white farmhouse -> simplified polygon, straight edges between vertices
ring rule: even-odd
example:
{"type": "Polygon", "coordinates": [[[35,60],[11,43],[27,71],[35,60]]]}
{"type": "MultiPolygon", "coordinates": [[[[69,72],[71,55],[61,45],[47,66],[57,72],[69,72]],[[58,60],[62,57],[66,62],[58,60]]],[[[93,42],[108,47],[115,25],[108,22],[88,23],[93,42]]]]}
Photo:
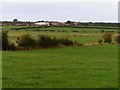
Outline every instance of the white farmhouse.
{"type": "Polygon", "coordinates": [[[49,26],[49,22],[36,22],[35,25],[38,26],[49,26]]]}

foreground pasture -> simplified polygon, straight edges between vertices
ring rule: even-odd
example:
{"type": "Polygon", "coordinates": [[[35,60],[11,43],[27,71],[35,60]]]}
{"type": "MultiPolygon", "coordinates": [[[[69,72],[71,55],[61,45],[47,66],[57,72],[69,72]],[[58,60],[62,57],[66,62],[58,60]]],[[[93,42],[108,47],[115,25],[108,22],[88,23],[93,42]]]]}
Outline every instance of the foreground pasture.
{"type": "Polygon", "coordinates": [[[3,51],[3,78],[2,76],[3,82],[3,88],[54,88],[103,88],[109,88],[114,87],[112,88],[118,87],[118,45],[101,45],[97,46],[77,47],[70,47],[53,49],[41,50],[21,51],[3,51]]]}

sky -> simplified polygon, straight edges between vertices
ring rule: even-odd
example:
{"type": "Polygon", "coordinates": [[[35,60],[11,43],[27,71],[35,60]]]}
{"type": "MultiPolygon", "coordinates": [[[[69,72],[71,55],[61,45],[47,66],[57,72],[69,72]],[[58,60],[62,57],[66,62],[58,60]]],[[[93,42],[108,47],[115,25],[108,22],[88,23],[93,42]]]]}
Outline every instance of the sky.
{"type": "Polygon", "coordinates": [[[0,3],[0,7],[2,7],[2,10],[1,8],[0,12],[2,15],[1,17],[0,15],[0,20],[9,21],[11,21],[16,18],[20,21],[38,21],[42,20],[49,21],[60,21],[64,22],[69,20],[73,21],[77,21],[96,22],[118,22],[118,1],[120,0],[55,0],[38,0],[19,0],[19,2],[16,0],[1,0],[0,3]]]}

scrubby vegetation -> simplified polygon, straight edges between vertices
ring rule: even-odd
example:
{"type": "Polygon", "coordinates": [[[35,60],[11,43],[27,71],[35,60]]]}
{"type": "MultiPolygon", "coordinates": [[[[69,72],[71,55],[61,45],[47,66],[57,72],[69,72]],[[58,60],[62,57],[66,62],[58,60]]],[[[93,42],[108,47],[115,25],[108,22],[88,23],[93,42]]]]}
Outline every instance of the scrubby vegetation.
{"type": "Polygon", "coordinates": [[[58,46],[59,42],[55,37],[53,38],[49,37],[51,36],[38,35],[37,44],[37,45],[39,48],[43,48],[56,47],[58,46]]]}
{"type": "MultiPolygon", "coordinates": [[[[6,50],[17,50],[22,49],[22,50],[26,49],[27,50],[34,49],[51,48],[55,48],[69,46],[79,46],[87,44],[91,44],[92,45],[96,43],[101,44],[105,43],[109,43],[118,42],[117,39],[119,37],[113,38],[117,32],[117,31],[110,30],[102,29],[103,30],[99,29],[98,30],[94,29],[89,29],[89,30],[78,28],[71,28],[55,27],[51,27],[47,28],[32,28],[34,29],[19,31],[21,30],[16,31],[12,30],[9,30],[9,27],[8,29],[9,33],[7,32],[9,36],[8,41],[9,44],[8,47],[6,47],[6,50]],[[66,32],[61,32],[63,31],[65,31],[66,32]],[[15,36],[13,34],[14,32],[15,36]],[[114,38],[114,42],[113,40],[112,42],[113,39],[114,38]],[[60,32],[58,32],[59,30],[60,32]],[[35,31],[37,32],[34,32],[35,31]],[[40,31],[42,32],[39,32],[40,31]]],[[[5,48],[6,45],[4,45],[5,48]]],[[[4,33],[4,30],[3,31],[4,33]]]]}
{"type": "Polygon", "coordinates": [[[36,49],[47,48],[51,48],[60,47],[61,45],[66,46],[73,46],[77,44],[72,41],[66,38],[59,38],[53,37],[53,38],[49,36],[42,35],[38,35],[38,39],[36,40],[33,38],[28,34],[25,35],[21,35],[23,36],[18,37],[16,42],[18,46],[22,49],[36,49]]]}
{"type": "Polygon", "coordinates": [[[7,33],[8,35],[8,31],[3,31],[1,36],[0,37],[0,43],[2,43],[2,47],[0,44],[0,48],[3,48],[1,49],[5,51],[6,50],[13,50],[11,51],[16,50],[16,48],[14,44],[9,42],[8,37],[7,33]]]}
{"type": "Polygon", "coordinates": [[[115,37],[115,41],[118,43],[120,43],[120,34],[119,34],[115,37]]]}
{"type": "Polygon", "coordinates": [[[24,34],[26,35],[23,35],[19,37],[18,37],[16,42],[20,48],[21,47],[23,49],[33,49],[35,47],[36,41],[28,34],[24,34]]]}
{"type": "Polygon", "coordinates": [[[7,36],[8,31],[3,31],[2,34],[2,50],[8,50],[9,48],[9,46],[8,35],[7,36]]]}
{"type": "Polygon", "coordinates": [[[103,35],[103,39],[104,43],[111,43],[112,41],[112,34],[110,33],[106,33],[103,35]]]}
{"type": "Polygon", "coordinates": [[[45,35],[38,35],[38,39],[34,39],[30,34],[26,34],[22,35],[19,37],[17,37],[16,43],[10,43],[8,39],[8,35],[6,34],[9,32],[5,31],[5,33],[3,30],[2,35],[2,37],[3,41],[2,39],[3,50],[27,50],[34,49],[49,48],[53,48],[65,46],[68,46],[81,45],[81,44],[74,42],[73,41],[66,38],[60,38],[52,37],[45,35]]]}

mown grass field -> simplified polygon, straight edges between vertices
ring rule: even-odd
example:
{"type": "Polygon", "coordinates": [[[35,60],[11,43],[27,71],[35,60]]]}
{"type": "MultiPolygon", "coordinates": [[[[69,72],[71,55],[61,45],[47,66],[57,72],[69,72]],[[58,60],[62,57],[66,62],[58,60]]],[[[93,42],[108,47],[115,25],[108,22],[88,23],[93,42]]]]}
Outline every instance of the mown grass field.
{"type": "Polygon", "coordinates": [[[32,88],[79,88],[113,88],[118,87],[118,45],[99,45],[101,46],[97,46],[77,47],[70,47],[53,49],[41,50],[21,51],[4,51],[3,54],[3,88],[23,88],[27,87],[32,88]]]}
{"type": "MultiPolygon", "coordinates": [[[[3,88],[117,88],[118,86],[118,45],[112,44],[108,45],[86,46],[73,47],[55,48],[51,49],[31,50],[27,51],[23,50],[19,51],[3,51],[2,54],[2,62],[3,66],[2,71],[3,77],[2,75],[3,88]]],[[[103,34],[101,32],[102,29],[97,29],[75,28],[64,28],[58,27],[40,28],[40,30],[55,30],[54,32],[44,31],[33,31],[36,29],[26,30],[19,30],[15,31],[10,29],[12,27],[8,26],[7,27],[3,27],[3,30],[9,30],[8,34],[10,42],[15,42],[16,38],[24,34],[29,34],[33,36],[36,39],[38,35],[42,35],[42,34],[51,36],[52,37],[56,36],[57,37],[63,37],[79,42],[83,44],[88,43],[96,43],[101,38],[103,34]],[[64,30],[67,32],[59,32],[59,30],[63,31],[64,30]],[[78,30],[78,32],[73,32],[73,30],[78,30]]],[[[112,34],[116,34],[117,30],[111,29],[105,29],[105,31],[109,31],[111,30],[115,32],[112,34]]],[[[39,29],[38,27],[37,30],[39,29]]],[[[113,39],[114,41],[114,36],[113,39]]]]}

